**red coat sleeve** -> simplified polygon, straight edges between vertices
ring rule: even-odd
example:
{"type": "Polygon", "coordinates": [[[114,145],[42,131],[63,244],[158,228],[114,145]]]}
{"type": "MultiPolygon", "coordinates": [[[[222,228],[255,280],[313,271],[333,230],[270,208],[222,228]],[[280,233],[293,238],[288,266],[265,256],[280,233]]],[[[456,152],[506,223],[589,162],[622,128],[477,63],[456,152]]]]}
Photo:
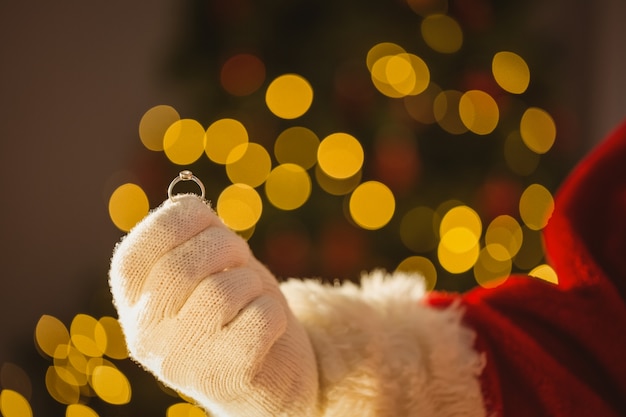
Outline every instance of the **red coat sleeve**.
{"type": "MultiPolygon", "coordinates": [[[[499,416],[626,416],[626,204],[626,123],[624,123],[572,172],[557,195],[554,214],[544,232],[547,258],[557,272],[559,284],[555,285],[528,277],[512,277],[501,286],[492,290],[479,288],[460,296],[465,307],[465,320],[477,333],[476,348],[485,352],[487,365],[482,376],[483,389],[488,409],[499,416]]],[[[441,303],[434,294],[433,303],[441,303]]]]}

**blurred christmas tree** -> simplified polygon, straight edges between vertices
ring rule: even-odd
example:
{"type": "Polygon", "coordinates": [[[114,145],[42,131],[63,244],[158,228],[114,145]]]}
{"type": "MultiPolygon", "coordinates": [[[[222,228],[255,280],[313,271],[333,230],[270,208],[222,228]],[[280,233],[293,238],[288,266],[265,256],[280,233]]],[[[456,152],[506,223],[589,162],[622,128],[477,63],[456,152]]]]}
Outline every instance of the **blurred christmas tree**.
{"type": "MultiPolygon", "coordinates": [[[[318,276],[328,279],[357,279],[361,272],[374,268],[417,270],[426,275],[431,285],[444,290],[465,290],[477,284],[495,285],[510,272],[527,272],[543,263],[540,230],[550,213],[551,195],[543,191],[553,191],[573,162],[576,137],[556,138],[559,110],[551,63],[560,58],[550,44],[525,30],[530,3],[478,1],[409,0],[390,3],[377,1],[300,2],[239,0],[234,2],[192,1],[167,67],[167,74],[185,94],[188,101],[180,113],[206,129],[236,120],[247,136],[242,142],[259,144],[267,151],[262,160],[241,158],[238,165],[263,165],[271,157],[271,165],[263,178],[248,183],[262,200],[258,215],[243,232],[257,255],[279,276],[318,276]],[[266,181],[270,169],[291,161],[305,169],[311,183],[310,194],[287,208],[270,195],[266,181]],[[364,156],[356,170],[345,175],[325,170],[320,149],[331,142],[324,139],[344,133],[358,141],[364,156]],[[467,217],[448,227],[452,232],[444,239],[440,223],[453,207],[469,208],[469,217],[478,216],[476,229],[466,228],[467,217]],[[366,190],[355,196],[355,187],[373,181],[384,185],[383,195],[366,190]],[[287,73],[304,83],[304,94],[297,84],[285,84],[282,91],[272,92],[287,73]],[[299,163],[295,153],[307,152],[308,145],[316,155],[312,163],[299,163]],[[273,108],[273,101],[297,112],[288,115],[273,108]],[[520,207],[530,207],[534,214],[520,213],[520,207]],[[523,217],[540,217],[533,225],[523,217]],[[359,220],[378,215],[380,219],[359,220]]],[[[217,202],[223,190],[235,183],[244,183],[234,161],[217,161],[207,148],[209,159],[197,153],[192,162],[169,159],[175,165],[185,165],[207,183],[209,199],[217,202]]],[[[152,168],[145,175],[150,201],[162,200],[162,186],[178,167],[166,164],[166,174],[156,180],[152,168]]],[[[291,178],[291,190],[310,186],[291,178]]]]}
{"type": "MultiPolygon", "coordinates": [[[[163,199],[168,182],[183,169],[191,169],[206,185],[207,195],[227,224],[247,238],[257,256],[281,278],[288,276],[357,279],[362,271],[379,268],[417,271],[426,277],[431,288],[462,291],[477,285],[496,286],[512,272],[528,272],[549,280],[557,279],[543,258],[541,231],[553,208],[552,194],[581,151],[580,140],[565,123],[554,63],[562,58],[550,42],[527,29],[533,2],[499,2],[484,0],[309,1],[191,0],[164,67],[164,77],[183,93],[184,102],[175,109],[162,102],[147,110],[139,125],[140,138],[146,147],[132,168],[139,184],[123,184],[111,195],[110,210],[113,223],[125,232],[154,205],[163,199]]],[[[159,390],[151,377],[100,343],[108,337],[120,341],[110,317],[109,297],[95,309],[99,320],[85,314],[76,315],[69,330],[55,318],[45,315],[38,325],[37,346],[49,363],[44,382],[59,411],[65,407],[68,416],[92,416],[102,413],[165,413],[169,417],[202,413],[173,393],[159,390]],[[101,350],[91,354],[85,346],[101,350]]],[[[6,417],[27,414],[31,386],[25,373],[12,364],[3,366],[1,413],[6,417]]]]}

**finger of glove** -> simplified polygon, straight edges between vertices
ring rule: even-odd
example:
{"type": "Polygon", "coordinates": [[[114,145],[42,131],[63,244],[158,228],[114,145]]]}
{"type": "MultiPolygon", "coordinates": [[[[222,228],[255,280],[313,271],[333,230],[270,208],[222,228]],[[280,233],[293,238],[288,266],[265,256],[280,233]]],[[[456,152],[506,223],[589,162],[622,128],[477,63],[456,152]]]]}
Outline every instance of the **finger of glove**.
{"type": "Polygon", "coordinates": [[[220,272],[202,280],[193,291],[180,310],[177,316],[178,322],[190,327],[199,329],[210,334],[218,332],[227,325],[247,306],[263,293],[262,283],[255,271],[245,267],[240,267],[220,272]]]}
{"type": "Polygon", "coordinates": [[[229,401],[240,396],[244,392],[249,390],[254,377],[259,371],[267,354],[286,329],[286,315],[281,305],[273,297],[261,295],[245,306],[230,323],[219,331],[207,337],[198,324],[195,312],[189,311],[190,316],[186,316],[181,313],[177,321],[180,325],[178,332],[179,336],[169,355],[164,356],[162,369],[165,379],[173,381],[201,381],[210,397],[218,401],[229,401]],[[193,355],[179,353],[193,351],[193,355]]]}
{"type": "Polygon", "coordinates": [[[230,230],[220,227],[208,227],[190,239],[166,253],[157,261],[146,279],[140,292],[151,298],[146,307],[158,312],[165,317],[169,317],[177,313],[200,282],[205,279],[210,279],[212,275],[230,268],[236,268],[245,264],[252,255],[246,242],[230,230]]]}
{"type": "Polygon", "coordinates": [[[117,304],[123,304],[134,305],[138,299],[145,281],[156,261],[173,248],[180,245],[211,225],[226,228],[221,221],[205,202],[194,195],[183,195],[177,197],[175,201],[168,200],[137,224],[125,238],[117,245],[111,261],[110,282],[114,298],[117,304]]]}

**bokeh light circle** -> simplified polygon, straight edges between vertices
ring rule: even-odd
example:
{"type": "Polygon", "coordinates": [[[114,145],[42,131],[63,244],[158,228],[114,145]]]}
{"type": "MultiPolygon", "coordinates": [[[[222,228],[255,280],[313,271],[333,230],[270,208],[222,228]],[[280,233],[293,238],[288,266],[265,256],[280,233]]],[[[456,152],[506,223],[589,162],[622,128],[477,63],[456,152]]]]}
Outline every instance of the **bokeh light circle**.
{"type": "Polygon", "coordinates": [[[233,162],[227,163],[226,168],[227,175],[231,182],[236,183],[242,183],[254,187],[261,185],[266,179],[270,172],[271,168],[271,159],[269,154],[265,148],[259,144],[255,143],[238,144],[230,153],[235,155],[233,162]]]}
{"type": "Polygon", "coordinates": [[[359,141],[352,136],[346,133],[335,133],[328,136],[322,140],[318,148],[317,157],[320,168],[330,177],[338,179],[345,179],[354,176],[361,168],[364,161],[364,151],[359,141]]]}
{"type": "Polygon", "coordinates": [[[91,408],[86,405],[82,404],[71,404],[67,406],[65,417],[98,417],[98,414],[91,408]]]}
{"type": "Polygon", "coordinates": [[[120,186],[113,192],[109,200],[108,208],[110,217],[115,226],[121,230],[127,232],[131,230],[135,225],[139,221],[147,215],[149,211],[149,203],[147,195],[140,186],[132,183],[128,183],[120,186]]]}
{"type": "Polygon", "coordinates": [[[173,107],[166,105],[157,105],[145,112],[140,121],[139,126],[139,132],[140,140],[147,149],[154,151],[162,151],[164,148],[164,141],[165,133],[172,124],[180,120],[179,113],[173,107]]]}
{"type": "Polygon", "coordinates": [[[495,54],[492,60],[492,72],[495,80],[500,87],[506,91],[513,94],[521,94],[526,91],[530,82],[530,71],[528,65],[522,57],[510,51],[502,51],[495,54]]]}
{"type": "Polygon", "coordinates": [[[459,113],[461,120],[468,130],[479,135],[486,135],[492,132],[497,126],[499,119],[499,111],[497,103],[490,95],[483,91],[479,90],[471,90],[464,93],[459,100],[459,113]]]}
{"type": "Polygon", "coordinates": [[[361,183],[362,175],[362,171],[360,170],[354,175],[347,178],[339,179],[331,177],[324,172],[319,166],[315,166],[315,178],[319,186],[327,193],[331,195],[345,195],[351,192],[361,183]]]}
{"type": "Polygon", "coordinates": [[[460,205],[452,208],[446,212],[439,225],[439,231],[440,239],[437,251],[440,264],[448,271],[452,273],[462,273],[467,271],[473,267],[478,258],[480,250],[479,240],[482,234],[482,223],[477,213],[471,208],[465,205],[460,205]]]}
{"type": "Polygon", "coordinates": [[[518,253],[522,246],[523,242],[523,234],[522,229],[518,222],[512,217],[508,215],[500,215],[492,220],[485,233],[485,246],[491,257],[499,261],[504,261],[507,259],[512,259],[518,253]]]}
{"type": "Polygon", "coordinates": [[[511,274],[512,268],[512,262],[510,258],[504,259],[497,259],[491,256],[491,251],[484,247],[480,252],[479,256],[473,268],[474,276],[477,283],[484,288],[493,288],[498,286],[505,282],[511,274]]]}
{"type": "MultiPolygon", "coordinates": [[[[447,249],[450,247],[454,247],[455,243],[445,235],[440,242],[437,249],[437,255],[440,265],[449,272],[455,274],[463,273],[471,269],[475,264],[479,256],[480,248],[478,244],[474,245],[467,252],[457,252],[447,249]]],[[[453,234],[448,237],[452,238],[453,234]]]]}
{"type": "Polygon", "coordinates": [[[459,24],[455,19],[448,15],[442,14],[431,14],[422,20],[421,27],[421,33],[424,40],[429,47],[438,52],[450,54],[458,51],[461,47],[463,43],[463,33],[459,24]]]}
{"type": "Polygon", "coordinates": [[[205,153],[211,161],[223,165],[234,162],[245,153],[245,147],[238,147],[240,145],[247,144],[249,140],[248,132],[244,125],[239,121],[231,118],[223,118],[212,123],[206,130],[204,140],[205,153]],[[233,153],[233,150],[237,147],[239,153],[233,153]]]}
{"type": "Polygon", "coordinates": [[[128,350],[126,345],[125,338],[118,320],[109,316],[103,316],[98,321],[101,326],[97,326],[95,335],[97,345],[101,347],[105,355],[113,359],[122,360],[128,358],[128,350]]]}
{"type": "Polygon", "coordinates": [[[554,210],[554,200],[552,194],[543,186],[539,184],[531,184],[525,189],[520,198],[519,205],[519,209],[520,215],[524,223],[532,230],[541,230],[546,226],[554,210]]]}
{"type": "Polygon", "coordinates": [[[536,107],[531,107],[526,110],[522,116],[520,123],[520,134],[525,144],[533,151],[539,154],[544,154],[550,150],[556,139],[556,126],[554,121],[550,114],[544,110],[536,107]]]}
{"type": "Polygon", "coordinates": [[[261,198],[255,189],[248,185],[244,184],[232,184],[223,190],[217,200],[216,210],[219,216],[228,227],[236,231],[244,231],[250,229],[256,225],[262,214],[262,202],[261,198]]]}
{"type": "Polygon", "coordinates": [[[188,165],[196,161],[202,155],[204,148],[204,129],[200,123],[192,119],[181,119],[171,124],[165,133],[163,141],[163,145],[164,151],[168,159],[173,163],[179,165],[188,165]]]}
{"type": "Polygon", "coordinates": [[[307,128],[298,126],[294,126],[286,129],[278,136],[274,144],[274,155],[279,163],[293,163],[299,165],[305,169],[313,167],[317,161],[317,152],[320,142],[319,138],[314,132],[307,128]]]}
{"type": "Polygon", "coordinates": [[[389,56],[406,53],[405,49],[398,45],[394,43],[388,42],[384,42],[374,45],[368,52],[366,58],[366,64],[370,72],[372,72],[375,63],[384,57],[389,56]]]}
{"type": "Polygon", "coordinates": [[[359,185],[352,193],[349,200],[349,208],[350,214],[355,223],[364,229],[373,230],[379,229],[386,225],[391,219],[395,211],[395,197],[389,188],[385,185],[377,181],[369,181],[359,185]]]}
{"type": "Polygon", "coordinates": [[[199,407],[187,402],[173,404],[167,408],[166,413],[166,417],[207,417],[206,413],[199,407]]]}
{"type": "Polygon", "coordinates": [[[70,326],[70,337],[73,345],[83,354],[90,357],[96,357],[101,356],[106,348],[106,340],[104,346],[100,345],[96,342],[96,333],[103,330],[100,323],[93,317],[87,314],[77,314],[73,319],[70,326]]]}
{"type": "Polygon", "coordinates": [[[286,163],[278,166],[271,171],[265,183],[265,192],[267,197],[271,204],[280,209],[285,210],[293,210],[303,205],[308,199],[311,193],[311,180],[305,169],[296,164],[286,163]]]}
{"type": "Polygon", "coordinates": [[[32,417],[33,415],[31,407],[27,399],[16,391],[9,389],[4,389],[0,391],[0,413],[5,417],[32,417]]]}
{"type": "Polygon", "coordinates": [[[424,61],[419,57],[413,54],[403,53],[392,55],[386,55],[378,59],[373,65],[371,71],[372,80],[376,88],[383,94],[389,97],[396,98],[404,97],[410,95],[416,95],[422,92],[428,87],[430,80],[430,72],[428,67],[424,61]]]}
{"type": "Polygon", "coordinates": [[[123,373],[116,368],[104,365],[95,367],[92,374],[91,383],[92,386],[97,395],[105,402],[116,405],[120,405],[128,403],[131,398],[131,389],[129,381],[123,373]]]}
{"type": "Polygon", "coordinates": [[[443,217],[439,226],[440,234],[441,237],[445,236],[450,230],[460,227],[467,229],[478,240],[482,233],[482,223],[480,218],[476,211],[470,207],[465,205],[459,205],[449,209],[443,217]]]}
{"type": "Polygon", "coordinates": [[[408,273],[417,273],[425,280],[425,289],[429,291],[433,290],[437,281],[437,272],[435,266],[428,258],[421,256],[411,256],[401,261],[395,270],[408,273]]]}
{"type": "Polygon", "coordinates": [[[296,74],[285,74],[274,79],[267,88],[265,98],[266,104],[272,113],[276,116],[285,119],[295,119],[307,112],[311,105],[313,100],[313,89],[307,80],[301,76],[296,74]]]}
{"type": "Polygon", "coordinates": [[[68,330],[64,324],[57,318],[49,315],[42,315],[35,328],[35,339],[37,346],[41,352],[50,357],[54,357],[57,346],[69,343],[70,339],[70,335],[68,330]]]}

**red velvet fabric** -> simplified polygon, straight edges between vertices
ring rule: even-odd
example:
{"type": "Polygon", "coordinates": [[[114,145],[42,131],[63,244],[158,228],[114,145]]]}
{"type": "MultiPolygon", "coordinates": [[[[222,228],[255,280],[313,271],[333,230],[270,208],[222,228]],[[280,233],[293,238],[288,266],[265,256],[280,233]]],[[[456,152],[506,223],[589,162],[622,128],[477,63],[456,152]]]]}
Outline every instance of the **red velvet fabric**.
{"type": "Polygon", "coordinates": [[[461,295],[431,294],[430,304],[443,306],[459,298],[465,308],[465,321],[477,332],[476,349],[485,353],[487,364],[481,378],[488,411],[494,415],[507,417],[528,416],[570,417],[575,416],[626,416],[626,121],[579,164],[562,186],[555,200],[555,210],[544,232],[547,259],[557,272],[559,284],[555,285],[529,277],[512,276],[501,286],[491,290],[478,288],[461,295]]]}

